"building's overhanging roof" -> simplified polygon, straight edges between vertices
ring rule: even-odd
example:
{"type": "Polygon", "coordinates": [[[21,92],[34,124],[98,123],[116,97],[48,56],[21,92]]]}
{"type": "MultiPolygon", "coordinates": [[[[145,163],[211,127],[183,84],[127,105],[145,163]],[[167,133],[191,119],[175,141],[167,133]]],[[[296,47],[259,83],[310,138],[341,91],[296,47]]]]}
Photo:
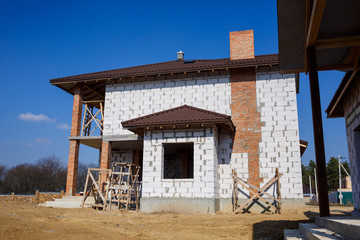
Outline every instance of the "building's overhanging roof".
{"type": "Polygon", "coordinates": [[[215,112],[202,109],[186,105],[182,105],[184,106],[177,107],[140,117],[128,120],[122,122],[122,126],[127,129],[136,133],[143,131],[145,129],[154,128],[163,129],[170,128],[170,129],[194,127],[199,127],[211,124],[215,124],[230,131],[234,131],[235,127],[231,119],[231,116],[226,115],[215,112]]]}
{"type": "Polygon", "coordinates": [[[360,42],[360,0],[334,1],[314,1],[312,8],[305,3],[312,1],[298,0],[277,0],[278,18],[279,57],[280,71],[295,73],[306,72],[306,61],[305,50],[306,46],[316,46],[318,70],[351,70],[358,54],[360,42]],[[313,19],[306,19],[311,17],[311,12],[315,12],[313,19]],[[310,28],[306,28],[308,21],[310,28]]]}
{"type": "Polygon", "coordinates": [[[327,117],[330,118],[344,117],[344,110],[342,102],[343,102],[343,98],[346,94],[347,89],[351,86],[351,82],[355,79],[358,74],[358,73],[353,74],[355,73],[352,71],[348,71],[344,76],[330,103],[325,112],[327,113],[327,117]]]}
{"type": "Polygon", "coordinates": [[[168,74],[180,72],[182,73],[187,72],[232,68],[252,66],[258,66],[278,63],[278,54],[270,54],[268,55],[262,55],[249,59],[231,60],[228,58],[221,59],[199,60],[170,61],[131,67],[105,71],[83,74],[73,76],[51,79],[50,82],[55,85],[60,83],[75,82],[79,82],[117,78],[136,77],[141,77],[162,74],[168,74]]]}
{"type": "Polygon", "coordinates": [[[83,96],[83,100],[95,100],[104,99],[106,83],[116,82],[115,83],[143,81],[151,81],[163,79],[175,79],[187,77],[192,77],[196,75],[202,76],[202,74],[213,76],[221,74],[228,74],[228,71],[233,68],[250,67],[263,67],[271,69],[278,69],[278,54],[271,54],[267,55],[260,55],[250,59],[232,60],[228,58],[220,59],[172,61],[151,64],[105,71],[83,74],[73,76],[51,79],[50,83],[58,87],[71,94],[73,94],[74,86],[77,84],[84,84],[83,96]]]}
{"type": "Polygon", "coordinates": [[[300,152],[301,156],[302,156],[307,148],[308,144],[308,142],[303,140],[298,141],[300,142],[300,152]]]}

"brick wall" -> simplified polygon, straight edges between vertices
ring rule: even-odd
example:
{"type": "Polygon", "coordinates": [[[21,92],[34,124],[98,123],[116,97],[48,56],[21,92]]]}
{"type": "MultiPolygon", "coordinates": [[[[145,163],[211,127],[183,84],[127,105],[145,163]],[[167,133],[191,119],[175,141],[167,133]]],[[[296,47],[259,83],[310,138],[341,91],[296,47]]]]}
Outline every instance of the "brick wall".
{"type": "Polygon", "coordinates": [[[101,159],[100,168],[104,169],[108,169],[110,168],[111,160],[111,145],[109,141],[102,141],[101,155],[101,159]]]}
{"type": "Polygon", "coordinates": [[[350,173],[352,180],[351,182],[353,195],[354,209],[360,212],[360,79],[359,74],[348,89],[345,95],[345,98],[343,103],[345,116],[346,129],[348,146],[350,169],[350,173]]]}
{"type": "Polygon", "coordinates": [[[53,192],[49,193],[45,192],[45,193],[40,192],[39,194],[31,195],[17,195],[13,194],[9,195],[0,195],[0,202],[9,202],[25,204],[35,204],[44,203],[44,202],[53,200],[57,198],[61,198],[65,195],[64,194],[63,192],[59,193],[55,193],[53,192]]]}
{"type": "Polygon", "coordinates": [[[254,51],[254,37],[253,30],[245,30],[247,31],[242,31],[230,32],[230,59],[233,60],[252,58],[256,57],[255,56],[254,51]]]}
{"type": "MultiPolygon", "coordinates": [[[[70,140],[69,154],[68,163],[67,180],[66,187],[66,195],[76,195],[76,189],[77,175],[78,167],[79,147],[80,143],[76,140],[70,140]]],[[[81,127],[82,105],[82,89],[83,91],[82,85],[77,85],[74,90],[73,108],[72,115],[71,132],[71,136],[80,136],[81,127]]]]}
{"type": "MultiPolygon", "coordinates": [[[[232,106],[232,115],[234,123],[237,125],[237,130],[241,130],[244,132],[238,134],[246,135],[246,130],[255,131],[251,136],[258,134],[256,129],[260,126],[260,138],[256,138],[258,147],[252,150],[257,151],[258,157],[252,156],[252,161],[257,162],[259,166],[259,170],[260,178],[264,180],[260,184],[260,188],[271,178],[275,175],[275,169],[278,168],[284,175],[281,179],[281,187],[282,197],[290,199],[302,198],[302,188],[301,165],[299,142],[299,134],[297,110],[295,82],[295,76],[291,74],[283,75],[276,72],[268,73],[256,73],[256,81],[247,83],[252,86],[247,86],[252,91],[246,95],[234,96],[233,103],[238,105],[232,106]],[[246,124],[249,115],[259,119],[260,124],[255,127],[246,124]],[[251,102],[251,110],[253,114],[248,114],[244,111],[248,102],[251,102]],[[242,108],[243,110],[238,113],[234,112],[236,108],[242,108]],[[241,120],[245,122],[245,126],[241,126],[241,120]],[[256,105],[254,108],[254,96],[256,105]],[[236,124],[234,118],[237,118],[236,124]]],[[[218,156],[219,162],[218,172],[219,176],[219,192],[220,198],[231,198],[232,188],[231,169],[235,169],[239,177],[246,179],[250,179],[252,172],[248,170],[250,157],[247,150],[242,149],[249,145],[244,144],[241,136],[235,136],[235,140],[240,140],[233,143],[231,138],[225,134],[220,133],[219,138],[218,156]],[[226,147],[233,144],[234,146],[232,150],[226,147]]],[[[239,82],[234,84],[234,90],[247,92],[241,88],[246,86],[246,82],[244,86],[238,86],[239,82]]],[[[238,196],[244,199],[249,192],[242,188],[243,194],[238,196]]],[[[273,189],[269,189],[268,193],[273,193],[273,189]]],[[[253,141],[254,139],[245,140],[244,141],[253,141]]],[[[253,79],[253,75],[248,79],[253,79]]]]}
{"type": "Polygon", "coordinates": [[[247,153],[248,168],[249,176],[248,181],[255,186],[259,187],[262,180],[260,177],[259,160],[259,143],[261,139],[261,128],[260,113],[257,108],[256,85],[256,76],[254,68],[242,68],[231,70],[231,105],[232,119],[236,128],[236,132],[233,144],[232,153],[247,153]]]}

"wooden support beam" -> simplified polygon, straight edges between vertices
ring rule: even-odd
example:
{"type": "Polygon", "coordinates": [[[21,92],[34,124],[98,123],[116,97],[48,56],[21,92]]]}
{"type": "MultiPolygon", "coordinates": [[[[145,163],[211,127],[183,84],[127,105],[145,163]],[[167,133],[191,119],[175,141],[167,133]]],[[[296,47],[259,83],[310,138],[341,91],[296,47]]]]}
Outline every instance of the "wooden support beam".
{"type": "Polygon", "coordinates": [[[316,166],[318,180],[317,183],[319,191],[319,203],[320,217],[326,217],[330,216],[329,208],[328,189],[327,183],[326,164],[323,133],[321,105],[320,98],[319,84],[318,77],[316,55],[316,51],[315,47],[307,47],[308,54],[309,66],[309,77],[312,109],[313,125],[314,136],[315,144],[316,166]]]}
{"type": "MultiPolygon", "coordinates": [[[[305,43],[307,42],[308,32],[309,25],[311,16],[311,11],[312,1],[310,0],[306,0],[306,4],[305,21],[305,37],[304,41],[305,43]]],[[[305,48],[305,68],[304,72],[306,73],[308,72],[307,65],[307,55],[306,46],[305,48]]]]}
{"type": "Polygon", "coordinates": [[[311,15],[309,25],[307,29],[308,29],[306,43],[306,47],[310,46],[314,46],[316,43],[317,38],[320,27],[321,22],[324,10],[326,4],[326,0],[315,0],[312,7],[311,15]]]}
{"type": "Polygon", "coordinates": [[[97,95],[103,98],[106,97],[94,89],[88,86],[89,85],[84,85],[84,87],[85,87],[97,95]]]}
{"type": "Polygon", "coordinates": [[[359,36],[343,37],[339,38],[325,39],[320,39],[316,41],[316,49],[320,49],[337,48],[345,47],[360,46],[360,34],[359,36]]]}

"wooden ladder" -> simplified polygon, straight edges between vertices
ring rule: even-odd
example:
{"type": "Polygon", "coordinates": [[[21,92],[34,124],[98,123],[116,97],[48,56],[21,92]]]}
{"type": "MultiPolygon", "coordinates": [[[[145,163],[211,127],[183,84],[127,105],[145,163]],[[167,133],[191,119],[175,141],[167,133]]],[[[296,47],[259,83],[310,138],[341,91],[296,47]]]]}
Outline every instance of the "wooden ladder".
{"type": "Polygon", "coordinates": [[[106,210],[107,203],[108,199],[108,195],[110,183],[110,178],[112,171],[111,169],[110,169],[89,168],[88,171],[86,179],[81,207],[82,207],[83,209],[84,205],[89,205],[95,208],[99,208],[103,210],[106,210]],[[91,194],[94,198],[95,203],[85,203],[87,199],[91,194]],[[102,179],[106,179],[106,181],[102,183],[102,179]],[[89,191],[88,189],[89,186],[89,191]]]}
{"type": "Polygon", "coordinates": [[[138,181],[140,166],[130,163],[115,163],[113,166],[112,176],[111,177],[109,189],[110,205],[111,210],[112,203],[115,202],[119,210],[123,206],[127,211],[131,204],[135,204],[135,209],[138,210],[139,206],[139,189],[138,187],[139,181],[138,181]],[[120,170],[116,171],[117,167],[120,170]]]}

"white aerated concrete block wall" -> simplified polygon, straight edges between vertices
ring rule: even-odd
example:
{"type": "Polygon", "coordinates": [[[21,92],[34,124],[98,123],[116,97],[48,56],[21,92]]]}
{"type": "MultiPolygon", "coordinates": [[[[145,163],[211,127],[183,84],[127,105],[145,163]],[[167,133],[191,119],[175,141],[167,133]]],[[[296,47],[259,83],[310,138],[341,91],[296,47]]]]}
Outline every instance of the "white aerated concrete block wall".
{"type": "MultiPolygon", "coordinates": [[[[218,158],[218,165],[219,197],[223,199],[224,198],[232,198],[232,190],[233,186],[232,173],[232,169],[234,169],[239,177],[243,179],[247,180],[249,176],[248,167],[248,153],[232,153],[232,146],[233,142],[230,133],[219,133],[218,158]]],[[[245,189],[243,187],[239,186],[243,193],[239,195],[239,198],[245,198],[250,193],[245,189]]]]}
{"type": "MultiPolygon", "coordinates": [[[[296,99],[295,78],[293,74],[284,75],[272,72],[270,73],[256,73],[256,89],[258,110],[261,114],[262,128],[261,126],[262,140],[259,146],[260,173],[264,180],[262,185],[266,183],[275,173],[277,166],[284,175],[281,180],[283,198],[302,198],[302,187],[298,121],[296,99]]],[[[104,127],[104,135],[110,135],[133,134],[131,132],[122,128],[121,123],[123,121],[187,104],[188,105],[224,114],[231,115],[231,91],[230,76],[221,76],[219,77],[205,77],[118,84],[111,84],[106,87],[104,127]]],[[[162,176],[158,170],[164,166],[160,162],[161,157],[162,142],[173,141],[200,141],[198,137],[173,137],[169,132],[166,136],[159,132],[147,133],[144,138],[144,152],[143,197],[208,197],[212,195],[221,198],[232,198],[232,186],[231,169],[235,169],[239,177],[245,179],[249,178],[248,165],[248,153],[232,153],[232,139],[230,134],[222,132],[220,128],[218,136],[211,140],[212,148],[208,145],[209,150],[205,153],[198,151],[194,154],[194,159],[200,159],[204,162],[197,162],[194,173],[203,172],[209,168],[215,168],[214,176],[215,182],[199,175],[193,180],[161,180],[162,176]],[[203,161],[203,157],[216,160],[211,167],[203,161]],[[209,151],[216,155],[209,157],[209,151]],[[175,191],[174,187],[181,189],[175,191]],[[196,186],[193,181],[197,181],[196,186]]],[[[238,196],[244,198],[248,192],[243,189],[244,194],[238,196]]]]}
{"type": "Polygon", "coordinates": [[[110,135],[131,134],[133,133],[122,128],[121,122],[127,120],[176,107],[186,104],[192,106],[228,115],[231,115],[230,103],[231,99],[231,89],[229,76],[219,76],[215,77],[207,77],[191,78],[171,80],[165,80],[118,84],[110,84],[106,86],[105,106],[104,117],[104,135],[110,135]]]}
{"type": "Polygon", "coordinates": [[[122,162],[131,163],[133,158],[133,152],[132,150],[129,150],[125,151],[116,151],[112,152],[112,155],[111,162],[122,162]]]}
{"type": "Polygon", "coordinates": [[[142,198],[160,197],[167,198],[218,198],[216,186],[217,168],[216,146],[216,141],[214,137],[218,134],[216,128],[205,128],[203,129],[171,130],[158,131],[160,130],[146,131],[144,137],[143,179],[142,198]],[[194,175],[193,179],[163,179],[164,154],[163,147],[163,143],[181,143],[184,142],[194,142],[194,175]]]}
{"type": "Polygon", "coordinates": [[[345,97],[344,106],[345,119],[347,136],[348,147],[350,166],[350,171],[352,187],[353,196],[354,208],[357,212],[360,212],[360,79],[358,78],[354,80],[345,97]]]}
{"type": "MultiPolygon", "coordinates": [[[[272,72],[270,73],[259,73],[256,75],[257,103],[258,108],[261,114],[262,128],[261,126],[262,140],[259,145],[259,151],[260,175],[263,179],[263,183],[259,186],[261,187],[275,175],[275,169],[279,167],[279,172],[284,174],[281,180],[281,190],[282,198],[288,198],[295,199],[303,197],[299,136],[298,118],[297,107],[295,77],[293,74],[281,74],[272,72]]],[[[273,187],[267,192],[272,193],[277,193],[273,187]]]]}

